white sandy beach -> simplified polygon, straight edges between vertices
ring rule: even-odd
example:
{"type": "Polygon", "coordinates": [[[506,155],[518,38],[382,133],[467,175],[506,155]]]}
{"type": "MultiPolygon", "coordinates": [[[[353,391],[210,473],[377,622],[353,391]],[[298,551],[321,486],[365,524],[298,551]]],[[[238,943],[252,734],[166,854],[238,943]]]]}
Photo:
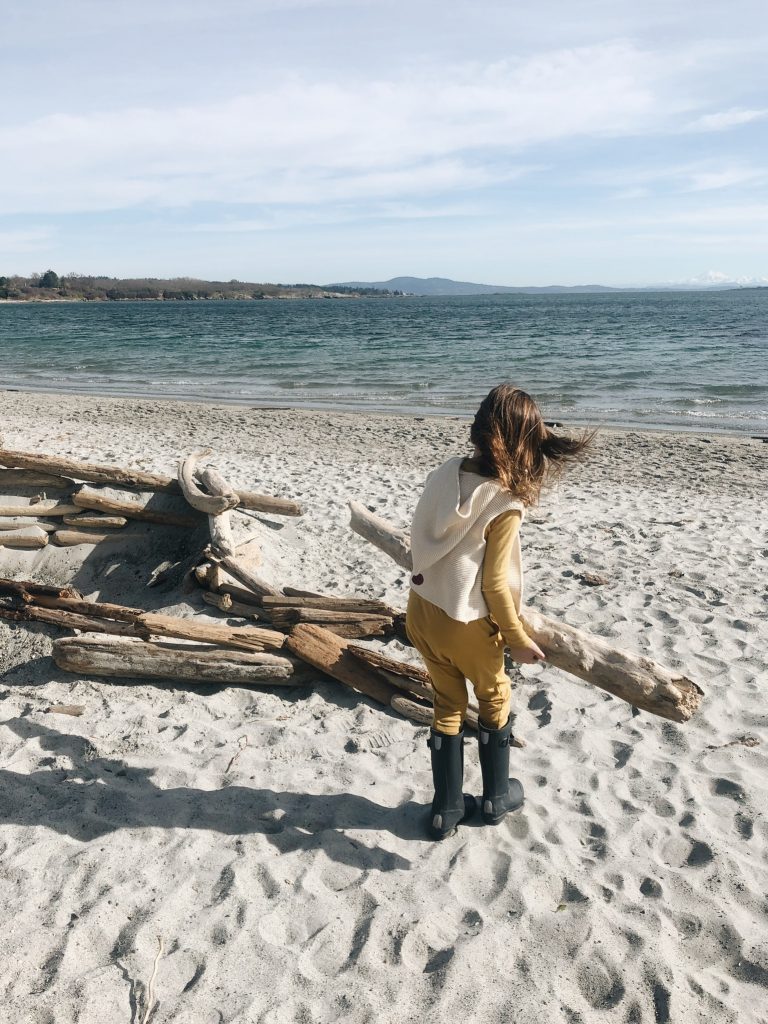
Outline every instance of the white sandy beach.
{"type": "MultiPolygon", "coordinates": [[[[592,458],[566,476],[527,517],[523,532],[527,600],[542,612],[684,671],[706,690],[702,710],[684,727],[656,719],[550,667],[527,666],[514,677],[515,732],[527,743],[511,760],[528,793],[525,807],[494,830],[474,822],[440,845],[423,839],[423,817],[432,792],[425,730],[332,683],[261,689],[126,683],[66,676],[49,658],[54,628],[0,623],[0,999],[7,1024],[139,1024],[160,936],[165,950],[156,967],[154,1024],[306,1024],[459,1020],[524,1024],[765,1024],[768,1019],[768,875],[766,670],[768,535],[765,513],[768,446],[750,438],[604,430],[592,458]],[[53,703],[85,705],[80,718],[46,712],[53,703]],[[607,578],[603,586],[585,586],[584,571],[607,578]]],[[[355,497],[399,525],[407,525],[426,472],[446,457],[467,451],[467,421],[0,392],[0,433],[4,446],[175,474],[178,457],[203,447],[230,482],[303,502],[301,519],[240,518],[240,532],[260,535],[273,581],[330,594],[358,594],[405,607],[405,573],[349,530],[347,500],[355,497]]],[[[87,595],[186,614],[209,614],[196,590],[146,590],[147,575],[165,556],[169,533],[145,528],[140,549],[47,548],[35,553],[0,549],[0,575],[77,585],[87,595]]],[[[465,789],[481,791],[474,740],[468,739],[465,789]]]]}

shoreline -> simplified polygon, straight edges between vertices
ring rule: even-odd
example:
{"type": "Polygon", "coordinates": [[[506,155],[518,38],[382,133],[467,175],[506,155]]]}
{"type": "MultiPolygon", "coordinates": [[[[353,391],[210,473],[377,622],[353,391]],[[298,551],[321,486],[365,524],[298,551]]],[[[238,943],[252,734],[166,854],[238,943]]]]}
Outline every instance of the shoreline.
{"type": "MultiPolygon", "coordinates": [[[[471,421],[473,412],[444,411],[421,407],[406,407],[395,409],[375,405],[355,406],[336,403],[287,402],[283,399],[272,402],[199,395],[154,394],[150,392],[127,392],[116,393],[85,389],[56,387],[8,386],[0,388],[0,394],[29,394],[64,398],[72,396],[100,401],[111,400],[118,402],[146,401],[239,409],[286,411],[294,410],[320,413],[359,416],[386,416],[399,418],[471,421]]],[[[768,425],[765,434],[751,432],[755,427],[743,428],[707,427],[696,424],[636,423],[625,420],[603,420],[561,417],[553,419],[564,429],[592,429],[631,433],[666,434],[688,436],[699,435],[737,439],[746,441],[768,439],[768,425]]],[[[554,422],[552,417],[545,413],[546,422],[554,422]]]]}

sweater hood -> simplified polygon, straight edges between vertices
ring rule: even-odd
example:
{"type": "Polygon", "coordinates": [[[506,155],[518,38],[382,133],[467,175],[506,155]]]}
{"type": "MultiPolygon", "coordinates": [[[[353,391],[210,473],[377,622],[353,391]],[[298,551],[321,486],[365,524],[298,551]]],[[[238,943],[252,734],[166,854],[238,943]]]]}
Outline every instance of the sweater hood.
{"type": "Polygon", "coordinates": [[[521,504],[505,491],[498,481],[490,479],[478,485],[462,504],[461,499],[459,473],[464,457],[459,456],[449,459],[430,474],[414,514],[411,532],[412,544],[414,548],[414,562],[418,561],[418,570],[422,572],[451,552],[478,523],[483,520],[483,529],[491,517],[501,510],[499,499],[502,499],[503,506],[523,508],[521,504]]]}

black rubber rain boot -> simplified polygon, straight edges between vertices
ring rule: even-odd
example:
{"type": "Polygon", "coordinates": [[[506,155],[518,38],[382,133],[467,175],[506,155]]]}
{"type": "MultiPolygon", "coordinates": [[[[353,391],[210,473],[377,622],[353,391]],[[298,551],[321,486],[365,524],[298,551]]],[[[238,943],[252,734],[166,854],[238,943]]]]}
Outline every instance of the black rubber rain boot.
{"type": "Polygon", "coordinates": [[[479,755],[483,784],[483,792],[481,809],[483,820],[486,824],[495,825],[501,822],[507,813],[521,807],[524,801],[524,793],[522,785],[519,780],[509,777],[509,753],[511,734],[511,717],[503,728],[495,730],[489,729],[480,722],[478,726],[479,755]]]}
{"type": "Polygon", "coordinates": [[[430,837],[436,840],[441,840],[453,834],[457,825],[467,819],[476,809],[475,797],[462,793],[464,761],[463,747],[464,743],[464,734],[463,729],[458,735],[450,736],[431,729],[428,743],[431,753],[431,765],[435,793],[431,808],[428,829],[430,837]]]}

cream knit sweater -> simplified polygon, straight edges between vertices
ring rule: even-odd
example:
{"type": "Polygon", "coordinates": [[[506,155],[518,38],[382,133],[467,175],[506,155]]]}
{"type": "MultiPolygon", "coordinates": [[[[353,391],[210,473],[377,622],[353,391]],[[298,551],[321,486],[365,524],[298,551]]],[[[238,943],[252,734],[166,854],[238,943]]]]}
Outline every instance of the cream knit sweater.
{"type": "MultiPolygon", "coordinates": [[[[411,531],[411,546],[413,565],[411,588],[424,598],[442,609],[453,619],[466,622],[486,616],[489,612],[481,590],[486,528],[499,514],[515,508],[524,515],[524,505],[504,489],[498,481],[460,472],[463,457],[455,457],[448,460],[430,474],[415,511],[411,531]],[[471,482],[470,488],[465,484],[468,477],[471,482]]],[[[522,569],[519,535],[515,539],[510,565],[509,583],[515,605],[519,612],[522,599],[522,569]]]]}

